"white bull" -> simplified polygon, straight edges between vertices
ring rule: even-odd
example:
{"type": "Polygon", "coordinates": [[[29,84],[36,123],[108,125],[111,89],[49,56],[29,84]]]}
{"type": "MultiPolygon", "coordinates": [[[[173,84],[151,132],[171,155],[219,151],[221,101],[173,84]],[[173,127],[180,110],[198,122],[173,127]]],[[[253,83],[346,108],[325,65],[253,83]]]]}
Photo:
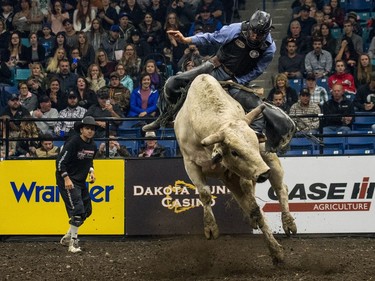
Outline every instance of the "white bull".
{"type": "Polygon", "coordinates": [[[234,196],[245,214],[249,218],[251,226],[255,229],[259,227],[264,235],[274,263],[283,262],[283,251],[281,246],[274,238],[255,199],[255,182],[262,182],[268,178],[280,201],[282,212],[283,227],[286,234],[296,233],[296,226],[294,220],[289,212],[287,187],[283,183],[283,171],[279,160],[275,153],[265,153],[263,144],[260,147],[256,134],[249,126],[253,119],[259,115],[263,109],[263,105],[258,107],[246,115],[240,104],[228,95],[213,77],[205,73],[195,78],[191,85],[185,102],[175,120],[175,131],[184,161],[185,168],[189,177],[198,190],[204,213],[204,232],[207,239],[219,237],[219,230],[211,206],[211,198],[210,189],[206,182],[207,176],[221,179],[234,196]]]}

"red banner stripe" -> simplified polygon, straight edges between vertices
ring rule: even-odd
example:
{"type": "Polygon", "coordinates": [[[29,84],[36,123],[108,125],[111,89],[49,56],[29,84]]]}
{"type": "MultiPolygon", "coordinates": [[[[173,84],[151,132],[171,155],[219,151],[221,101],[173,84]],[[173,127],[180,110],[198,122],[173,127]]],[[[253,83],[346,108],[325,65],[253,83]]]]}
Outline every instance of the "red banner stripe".
{"type": "MultiPolygon", "coordinates": [[[[361,202],[319,202],[309,203],[289,203],[289,208],[291,212],[326,212],[349,211],[369,211],[371,206],[371,202],[363,201],[361,202]]],[[[265,212],[281,212],[279,203],[266,203],[262,210],[265,212]]]]}

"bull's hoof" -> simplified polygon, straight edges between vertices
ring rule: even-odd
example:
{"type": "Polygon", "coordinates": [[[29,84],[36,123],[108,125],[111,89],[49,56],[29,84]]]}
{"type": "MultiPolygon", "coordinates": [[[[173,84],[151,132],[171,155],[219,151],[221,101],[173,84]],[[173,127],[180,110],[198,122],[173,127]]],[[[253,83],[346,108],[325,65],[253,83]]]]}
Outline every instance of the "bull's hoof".
{"type": "Polygon", "coordinates": [[[219,236],[219,229],[217,225],[213,225],[215,226],[208,226],[204,227],[204,232],[206,239],[210,240],[213,239],[217,239],[219,236]]]}
{"type": "Polygon", "coordinates": [[[284,231],[287,236],[290,236],[291,234],[295,235],[297,232],[297,227],[294,221],[294,219],[289,212],[283,212],[282,215],[282,222],[284,231]]]}
{"type": "Polygon", "coordinates": [[[284,264],[284,251],[281,245],[278,245],[276,248],[272,249],[271,250],[271,254],[272,262],[274,266],[279,266],[284,264]]]}

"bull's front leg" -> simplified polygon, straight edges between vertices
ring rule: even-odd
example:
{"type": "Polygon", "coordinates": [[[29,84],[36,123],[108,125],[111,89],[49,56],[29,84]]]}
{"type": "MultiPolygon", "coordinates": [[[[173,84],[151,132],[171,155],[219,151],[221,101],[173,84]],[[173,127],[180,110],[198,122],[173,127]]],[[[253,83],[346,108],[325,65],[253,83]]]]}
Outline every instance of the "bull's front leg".
{"type": "Polygon", "coordinates": [[[214,239],[218,238],[219,234],[219,229],[217,225],[215,217],[211,207],[212,200],[210,187],[206,183],[206,179],[202,171],[202,168],[191,161],[184,159],[185,168],[188,175],[191,180],[198,190],[200,199],[202,203],[203,207],[204,234],[207,239],[214,239]]]}
{"type": "Polygon", "coordinates": [[[287,186],[283,183],[284,175],[284,171],[282,167],[279,159],[275,153],[264,152],[264,143],[263,146],[261,144],[261,153],[262,157],[265,162],[270,168],[269,180],[273,189],[277,195],[281,208],[281,214],[283,229],[286,235],[290,237],[290,234],[297,234],[297,227],[291,214],[289,210],[288,199],[288,190],[287,186]]]}
{"type": "Polygon", "coordinates": [[[271,230],[268,225],[264,217],[263,213],[256,202],[255,195],[255,184],[253,181],[240,178],[236,175],[231,175],[227,174],[223,180],[225,184],[231,191],[236,200],[243,211],[244,211],[245,215],[249,217],[250,225],[255,229],[259,228],[263,234],[269,250],[272,260],[274,264],[279,264],[283,262],[284,258],[284,252],[282,247],[277,241],[274,237],[271,230]]]}

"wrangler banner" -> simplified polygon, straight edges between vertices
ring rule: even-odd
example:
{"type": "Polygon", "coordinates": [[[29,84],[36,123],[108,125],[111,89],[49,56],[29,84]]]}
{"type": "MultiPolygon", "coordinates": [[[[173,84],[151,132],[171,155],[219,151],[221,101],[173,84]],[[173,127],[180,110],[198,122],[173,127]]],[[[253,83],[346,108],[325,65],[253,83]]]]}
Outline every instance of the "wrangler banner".
{"type": "MultiPolygon", "coordinates": [[[[0,162],[0,235],[60,235],[65,233],[69,227],[68,218],[65,207],[56,185],[55,174],[55,160],[8,160],[0,162]]],[[[93,206],[93,213],[80,228],[80,234],[104,234],[110,235],[124,234],[124,160],[95,160],[94,164],[97,181],[93,184],[88,184],[93,206]]]]}
{"type": "MultiPolygon", "coordinates": [[[[184,234],[203,234],[203,209],[200,202],[198,192],[189,179],[185,171],[182,159],[155,159],[142,160],[126,160],[125,174],[126,184],[126,234],[131,235],[161,235],[184,234]]],[[[223,184],[217,180],[212,180],[208,182],[212,192],[212,207],[221,233],[249,233],[251,230],[237,204],[223,184]]]]}

